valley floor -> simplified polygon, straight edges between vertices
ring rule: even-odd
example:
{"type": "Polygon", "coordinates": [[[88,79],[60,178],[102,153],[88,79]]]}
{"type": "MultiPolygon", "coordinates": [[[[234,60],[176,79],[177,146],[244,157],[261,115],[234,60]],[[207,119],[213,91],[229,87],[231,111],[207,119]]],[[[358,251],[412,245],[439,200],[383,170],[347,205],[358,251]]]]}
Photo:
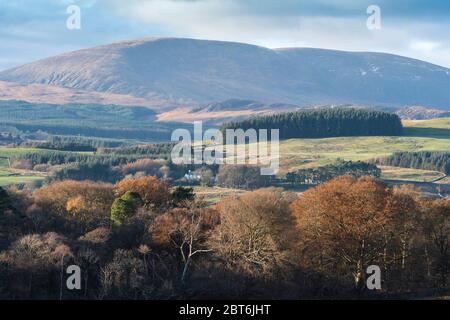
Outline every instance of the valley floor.
{"type": "MultiPolygon", "coordinates": [[[[280,142],[280,168],[279,175],[284,176],[287,172],[291,172],[299,169],[316,167],[334,163],[337,159],[356,161],[366,161],[381,157],[389,156],[395,152],[404,151],[414,152],[419,151],[450,151],[450,118],[429,120],[409,120],[404,122],[406,136],[380,137],[375,136],[365,137],[344,137],[317,139],[291,139],[280,142]]],[[[18,148],[0,147],[0,186],[25,183],[32,181],[39,181],[43,179],[43,174],[32,170],[24,171],[10,170],[8,158],[25,153],[38,153],[43,151],[42,149],[28,148],[18,148]]],[[[449,180],[441,173],[434,171],[392,167],[382,167],[382,179],[416,182],[437,182],[441,184],[448,184],[449,180]]],[[[221,195],[223,190],[200,191],[221,195]]]]}

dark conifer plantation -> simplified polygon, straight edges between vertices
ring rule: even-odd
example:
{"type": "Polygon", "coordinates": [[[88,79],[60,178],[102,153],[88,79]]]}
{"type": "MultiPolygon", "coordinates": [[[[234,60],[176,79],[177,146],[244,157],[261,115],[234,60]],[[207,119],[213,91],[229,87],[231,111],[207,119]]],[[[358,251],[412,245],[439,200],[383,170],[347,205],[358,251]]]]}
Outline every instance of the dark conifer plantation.
{"type": "Polygon", "coordinates": [[[450,152],[434,152],[424,151],[422,152],[398,152],[388,157],[375,160],[377,164],[385,165],[390,166],[411,168],[429,170],[433,170],[441,172],[446,174],[450,174],[450,152]]]}
{"type": "Polygon", "coordinates": [[[280,129],[280,139],[301,138],[316,138],[346,136],[375,136],[379,135],[394,136],[402,134],[402,126],[401,121],[397,115],[385,112],[364,109],[344,108],[330,109],[308,110],[295,112],[256,117],[239,122],[233,122],[227,123],[222,126],[222,130],[229,129],[236,129],[240,128],[246,130],[251,128],[256,129],[280,129]]]}

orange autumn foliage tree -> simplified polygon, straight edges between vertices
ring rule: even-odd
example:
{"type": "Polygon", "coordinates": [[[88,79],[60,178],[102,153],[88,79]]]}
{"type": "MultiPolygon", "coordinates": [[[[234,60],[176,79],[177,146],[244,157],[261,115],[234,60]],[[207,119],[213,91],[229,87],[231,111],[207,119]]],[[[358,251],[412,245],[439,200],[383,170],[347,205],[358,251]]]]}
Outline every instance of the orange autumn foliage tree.
{"type": "Polygon", "coordinates": [[[168,183],[164,181],[159,180],[153,176],[145,176],[140,178],[132,179],[125,179],[116,184],[115,189],[117,196],[119,197],[123,195],[128,191],[138,193],[140,196],[146,208],[153,208],[158,210],[162,210],[168,207],[171,197],[170,187],[168,183]]]}
{"type": "Polygon", "coordinates": [[[37,190],[33,194],[34,202],[43,210],[50,211],[57,214],[80,222],[87,223],[101,219],[108,219],[111,205],[114,200],[113,185],[106,183],[102,183],[87,181],[78,181],[66,180],[64,181],[58,181],[45,186],[37,190]]]}
{"type": "Polygon", "coordinates": [[[385,184],[373,178],[365,177],[357,179],[350,176],[342,176],[303,193],[290,207],[297,219],[298,226],[301,239],[301,255],[305,264],[318,271],[342,276],[346,280],[352,279],[358,290],[362,287],[367,266],[374,264],[381,264],[382,254],[386,245],[386,236],[391,230],[390,225],[393,220],[394,211],[391,205],[392,194],[385,184]]]}

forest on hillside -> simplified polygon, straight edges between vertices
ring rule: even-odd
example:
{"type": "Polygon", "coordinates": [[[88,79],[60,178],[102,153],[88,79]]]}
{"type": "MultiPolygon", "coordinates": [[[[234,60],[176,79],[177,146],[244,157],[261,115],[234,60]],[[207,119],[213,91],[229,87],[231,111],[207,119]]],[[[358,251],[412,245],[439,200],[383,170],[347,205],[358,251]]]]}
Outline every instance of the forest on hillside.
{"type": "Polygon", "coordinates": [[[391,113],[380,111],[364,109],[344,108],[330,108],[326,109],[309,110],[254,117],[246,120],[226,123],[220,127],[224,133],[227,129],[253,129],[257,130],[262,129],[279,129],[280,139],[301,138],[317,138],[347,136],[394,136],[402,134],[402,126],[400,118],[396,115],[391,113]]]}
{"type": "Polygon", "coordinates": [[[156,122],[156,112],[147,107],[91,104],[60,104],[32,103],[13,100],[11,101],[0,101],[0,132],[6,132],[21,136],[29,136],[33,134],[44,133],[50,135],[95,137],[106,139],[138,140],[143,141],[166,141],[170,139],[170,135],[174,128],[185,128],[186,124],[176,123],[166,123],[156,122]]]}

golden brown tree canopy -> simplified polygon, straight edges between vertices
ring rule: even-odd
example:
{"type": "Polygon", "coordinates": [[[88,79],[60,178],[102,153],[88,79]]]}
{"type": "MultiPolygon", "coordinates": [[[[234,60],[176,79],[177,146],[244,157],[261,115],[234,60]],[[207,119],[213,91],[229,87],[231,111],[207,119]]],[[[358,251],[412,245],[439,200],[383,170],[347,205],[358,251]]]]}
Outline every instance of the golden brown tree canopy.
{"type": "Polygon", "coordinates": [[[101,218],[108,218],[111,205],[114,200],[113,185],[106,183],[102,183],[87,181],[79,181],[67,180],[65,181],[59,181],[45,186],[35,191],[33,195],[34,200],[37,205],[44,210],[49,210],[60,215],[72,217],[77,220],[84,221],[101,218]]]}
{"type": "Polygon", "coordinates": [[[166,181],[159,180],[153,176],[145,176],[140,178],[132,179],[125,179],[116,184],[115,188],[117,196],[119,197],[123,195],[129,191],[138,193],[147,208],[163,209],[167,207],[170,201],[171,197],[170,186],[166,181]]]}
{"type": "Polygon", "coordinates": [[[356,286],[361,286],[367,266],[374,263],[381,265],[381,258],[387,245],[395,230],[394,223],[400,221],[405,224],[405,219],[396,219],[400,216],[405,218],[411,209],[409,205],[411,198],[403,198],[395,196],[392,191],[382,182],[374,178],[364,177],[357,179],[350,176],[344,176],[335,179],[311,189],[300,195],[291,207],[297,221],[302,244],[302,253],[305,257],[304,261],[309,265],[322,271],[327,270],[337,274],[341,273],[352,275],[356,286]]]}

